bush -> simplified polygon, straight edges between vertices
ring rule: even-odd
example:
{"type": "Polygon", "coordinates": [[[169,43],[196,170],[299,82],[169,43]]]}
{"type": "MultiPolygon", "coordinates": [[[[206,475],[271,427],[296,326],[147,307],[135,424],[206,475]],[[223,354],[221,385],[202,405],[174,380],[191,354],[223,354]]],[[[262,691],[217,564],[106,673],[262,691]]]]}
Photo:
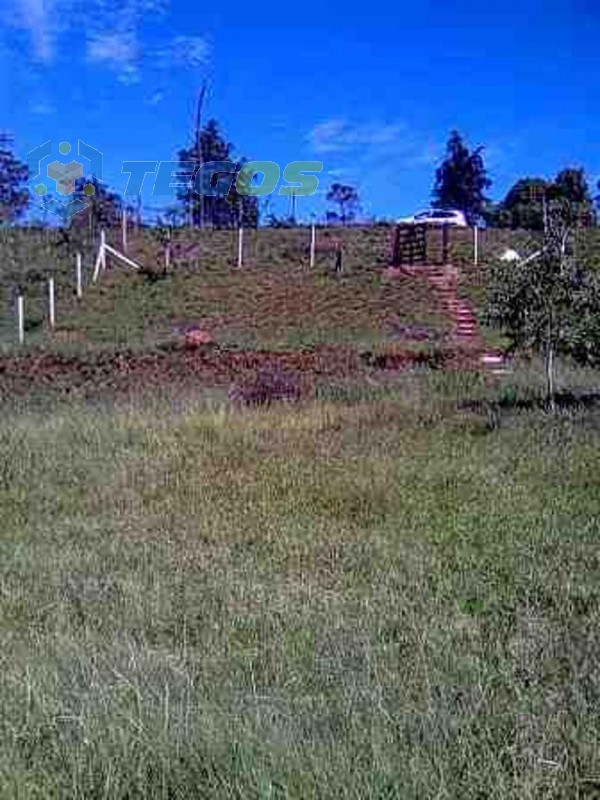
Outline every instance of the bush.
{"type": "Polygon", "coordinates": [[[248,380],[238,384],[233,384],[229,392],[229,400],[235,404],[245,406],[259,406],[270,405],[273,401],[296,402],[301,400],[304,394],[304,388],[298,373],[282,370],[278,368],[268,367],[260,370],[248,380]]]}

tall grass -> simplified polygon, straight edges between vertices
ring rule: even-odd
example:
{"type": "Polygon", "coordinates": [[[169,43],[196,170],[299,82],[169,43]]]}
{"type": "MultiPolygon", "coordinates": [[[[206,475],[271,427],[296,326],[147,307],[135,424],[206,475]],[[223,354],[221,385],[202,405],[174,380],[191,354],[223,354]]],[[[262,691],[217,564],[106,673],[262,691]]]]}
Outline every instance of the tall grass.
{"type": "Polygon", "coordinates": [[[434,375],[445,386],[407,383],[403,391],[348,403],[324,401],[296,407],[237,413],[205,402],[131,401],[98,408],[76,402],[5,409],[0,421],[0,615],[0,796],[8,798],[419,798],[592,798],[600,789],[598,665],[598,419],[573,413],[550,419],[540,412],[516,413],[491,432],[475,414],[454,412],[452,398],[464,389],[434,375]]]}

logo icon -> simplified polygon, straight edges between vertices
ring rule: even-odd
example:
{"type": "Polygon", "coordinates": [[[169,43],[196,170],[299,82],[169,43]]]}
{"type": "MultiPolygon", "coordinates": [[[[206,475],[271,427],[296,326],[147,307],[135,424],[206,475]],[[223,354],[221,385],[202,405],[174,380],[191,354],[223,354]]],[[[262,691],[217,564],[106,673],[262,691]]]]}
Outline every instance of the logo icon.
{"type": "MultiPolygon", "coordinates": [[[[42,201],[42,206],[64,222],[89,206],[79,196],[75,196],[75,181],[83,177],[85,164],[81,161],[74,159],[67,163],[57,160],[44,164],[52,155],[53,146],[52,139],[48,141],[30,151],[27,156],[30,183],[38,181],[34,186],[35,193],[40,197],[44,197],[48,192],[49,186],[44,182],[47,178],[56,194],[65,198],[64,202],[55,197],[42,201]]],[[[90,165],[84,172],[93,179],[102,180],[103,155],[99,150],[78,139],[77,148],[77,155],[89,161],[90,165]]],[[[59,142],[58,151],[61,156],[68,156],[73,148],[68,141],[59,142]]],[[[83,194],[89,197],[95,193],[95,187],[91,182],[83,185],[83,194]]]]}

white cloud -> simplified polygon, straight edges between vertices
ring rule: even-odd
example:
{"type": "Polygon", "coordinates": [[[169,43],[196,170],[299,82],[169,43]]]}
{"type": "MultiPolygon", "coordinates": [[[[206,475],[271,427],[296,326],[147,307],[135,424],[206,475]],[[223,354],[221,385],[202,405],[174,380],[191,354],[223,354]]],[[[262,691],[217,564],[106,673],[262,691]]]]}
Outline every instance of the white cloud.
{"type": "MultiPolygon", "coordinates": [[[[130,83],[139,81],[142,61],[145,57],[157,72],[165,72],[173,69],[196,68],[206,64],[209,58],[210,48],[205,38],[198,36],[178,36],[171,39],[167,44],[151,49],[143,48],[141,31],[144,15],[154,15],[163,13],[164,7],[161,0],[127,0],[119,11],[105,17],[96,17],[94,26],[88,35],[87,48],[87,59],[92,62],[103,63],[117,73],[121,82],[130,83]],[[113,22],[112,27],[106,28],[104,21],[107,17],[113,22]]],[[[101,0],[112,4],[114,0],[101,0]]]]}
{"type": "Polygon", "coordinates": [[[175,66],[194,67],[205,65],[208,61],[210,53],[210,47],[205,38],[198,36],[178,36],[173,39],[165,53],[170,59],[175,66]]]}
{"type": "Polygon", "coordinates": [[[98,33],[88,37],[86,55],[89,62],[103,63],[115,72],[121,82],[129,84],[139,81],[139,72],[138,63],[140,55],[140,50],[135,30],[129,30],[98,33]]]}
{"type": "Polygon", "coordinates": [[[28,32],[30,36],[31,54],[34,60],[43,63],[49,63],[53,60],[55,51],[55,38],[58,28],[58,10],[56,0],[16,0],[15,4],[9,8],[9,12],[6,16],[6,24],[10,27],[28,32]]]}
{"type": "Polygon", "coordinates": [[[416,131],[401,121],[390,121],[380,122],[376,120],[355,122],[350,122],[343,118],[333,118],[316,124],[307,136],[307,141],[316,154],[333,158],[337,163],[328,171],[331,178],[348,180],[356,182],[358,176],[382,170],[390,176],[389,180],[393,180],[398,171],[404,171],[412,169],[433,168],[443,153],[443,147],[434,141],[430,134],[416,131]]]}
{"type": "Polygon", "coordinates": [[[350,122],[342,118],[334,118],[317,124],[308,135],[308,141],[316,153],[327,153],[347,151],[366,147],[375,148],[381,150],[396,146],[402,142],[402,138],[406,135],[407,127],[401,123],[382,123],[374,122],[358,123],[350,122]]]}
{"type": "Polygon", "coordinates": [[[174,70],[197,69],[208,64],[210,49],[207,39],[200,35],[182,35],[165,38],[157,44],[147,45],[146,31],[152,26],[153,31],[168,30],[161,17],[169,11],[172,0],[0,0],[0,44],[28,70],[47,70],[63,53],[70,58],[77,56],[77,42],[83,38],[85,62],[110,70],[122,84],[140,83],[143,75],[154,84],[149,86],[150,106],[160,101],[156,96],[174,70]],[[15,39],[14,32],[22,35],[15,39]]]}

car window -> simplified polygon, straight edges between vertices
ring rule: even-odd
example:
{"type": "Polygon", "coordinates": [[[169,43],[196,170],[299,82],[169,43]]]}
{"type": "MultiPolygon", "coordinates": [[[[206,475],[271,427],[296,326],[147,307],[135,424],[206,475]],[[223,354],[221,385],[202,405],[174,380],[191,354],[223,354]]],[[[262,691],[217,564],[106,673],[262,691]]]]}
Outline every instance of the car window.
{"type": "Polygon", "coordinates": [[[426,211],[425,212],[421,212],[415,215],[415,219],[426,219],[430,217],[430,212],[426,211]]]}

